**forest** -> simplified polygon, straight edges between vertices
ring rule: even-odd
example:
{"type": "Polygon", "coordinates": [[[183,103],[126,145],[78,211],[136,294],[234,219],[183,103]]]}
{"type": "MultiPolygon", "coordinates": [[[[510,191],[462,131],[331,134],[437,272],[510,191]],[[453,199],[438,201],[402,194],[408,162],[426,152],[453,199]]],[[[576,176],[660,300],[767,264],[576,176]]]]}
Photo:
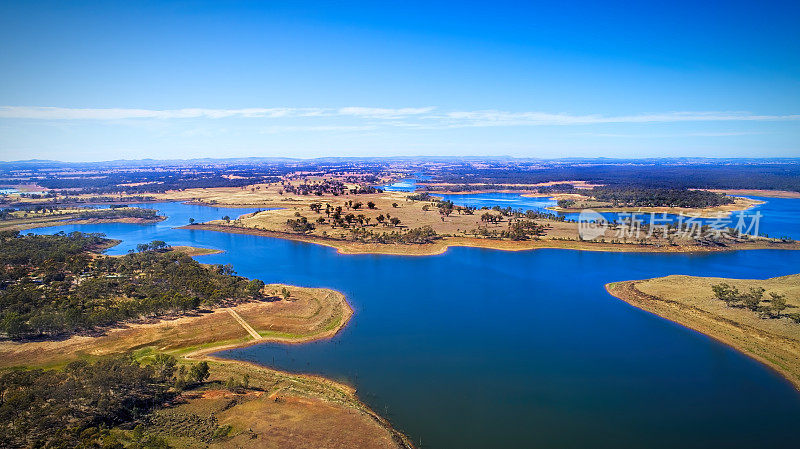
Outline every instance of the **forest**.
{"type": "Polygon", "coordinates": [[[162,449],[170,447],[163,439],[153,433],[144,431],[151,417],[151,412],[159,408],[185,388],[197,387],[210,376],[208,362],[197,363],[187,368],[184,364],[179,367],[174,357],[158,353],[149,364],[141,364],[128,355],[117,355],[101,359],[93,363],[78,361],[67,364],[63,369],[12,370],[0,375],[0,447],[14,447],[49,448],[162,449]],[[134,431],[125,433],[111,432],[111,428],[122,428],[134,431]]]}
{"type": "Polygon", "coordinates": [[[611,202],[615,207],[669,207],[698,208],[715,207],[733,203],[734,199],[723,194],[700,190],[652,188],[615,187],[601,186],[582,193],[601,201],[611,202]]]}
{"type": "Polygon", "coordinates": [[[204,266],[185,254],[174,251],[162,241],[138,245],[138,250],[119,257],[93,255],[89,252],[109,243],[103,235],[78,233],[47,235],[21,235],[15,231],[0,232],[0,264],[3,268],[0,278],[0,333],[11,339],[51,337],[90,331],[100,327],[145,317],[188,312],[203,307],[210,307],[260,298],[264,283],[259,280],[250,280],[236,275],[230,266],[204,266]]]}

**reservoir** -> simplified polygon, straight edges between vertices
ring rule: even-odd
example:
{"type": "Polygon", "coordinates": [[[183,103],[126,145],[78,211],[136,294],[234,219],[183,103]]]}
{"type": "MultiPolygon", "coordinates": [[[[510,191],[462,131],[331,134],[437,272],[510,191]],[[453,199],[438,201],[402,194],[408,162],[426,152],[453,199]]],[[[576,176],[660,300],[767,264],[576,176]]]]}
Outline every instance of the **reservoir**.
{"type": "MultiPolygon", "coordinates": [[[[170,218],[152,225],[121,224],[71,225],[36,229],[36,234],[63,231],[102,232],[123,242],[108,253],[121,254],[141,243],[159,239],[171,244],[221,249],[224,253],[197,257],[202,263],[231,263],[239,275],[301,286],[334,288],[344,293],[355,312],[350,324],[333,339],[302,345],[262,344],[218,353],[222,357],[251,361],[280,369],[323,375],[355,386],[361,399],[422,447],[443,448],[530,447],[792,447],[797,441],[796,424],[800,418],[800,396],[790,383],[765,366],[701,334],[635,308],[609,295],[603,287],[609,282],[677,274],[765,279],[799,272],[799,251],[766,250],[700,254],[614,253],[547,249],[513,252],[457,247],[437,256],[339,255],[333,248],[267,237],[173,228],[194,219],[198,222],[246,213],[254,210],[162,203],[144,205],[170,218]]],[[[796,200],[765,199],[785,218],[774,229],[798,232],[796,200]]]]}

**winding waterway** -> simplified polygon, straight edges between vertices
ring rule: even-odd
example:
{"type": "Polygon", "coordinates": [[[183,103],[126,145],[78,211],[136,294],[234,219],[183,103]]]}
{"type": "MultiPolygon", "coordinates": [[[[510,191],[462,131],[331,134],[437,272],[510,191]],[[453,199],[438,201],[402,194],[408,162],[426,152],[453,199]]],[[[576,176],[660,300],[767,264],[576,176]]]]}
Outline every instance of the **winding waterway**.
{"type": "MultiPolygon", "coordinates": [[[[224,357],[255,362],[287,370],[320,374],[357,386],[360,398],[425,448],[541,447],[790,447],[797,443],[796,424],[800,418],[800,395],[790,384],[765,366],[707,337],[633,307],[609,295],[603,287],[608,282],[676,274],[763,278],[800,272],[800,251],[765,250],[704,254],[609,253],[556,250],[509,252],[469,248],[452,248],[440,256],[339,255],[332,248],[265,237],[173,228],[187,223],[190,217],[202,221],[253,211],[162,203],[148,205],[171,218],[154,225],[113,224],[73,225],[37,229],[37,234],[64,231],[102,232],[124,242],[108,252],[120,254],[140,243],[160,239],[169,243],[221,249],[226,252],[198,258],[206,263],[231,263],[240,275],[276,282],[341,290],[356,311],[349,326],[331,340],[301,345],[263,344],[219,353],[224,357]]],[[[786,214],[786,229],[797,233],[797,215],[786,214]]]]}

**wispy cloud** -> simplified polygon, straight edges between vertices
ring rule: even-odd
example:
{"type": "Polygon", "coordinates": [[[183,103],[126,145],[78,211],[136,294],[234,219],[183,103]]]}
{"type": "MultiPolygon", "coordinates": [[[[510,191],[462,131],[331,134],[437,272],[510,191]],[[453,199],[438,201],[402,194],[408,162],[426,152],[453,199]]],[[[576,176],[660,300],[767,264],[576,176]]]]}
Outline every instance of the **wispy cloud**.
{"type": "Polygon", "coordinates": [[[629,123],[663,123],[686,122],[725,121],[795,121],[800,120],[800,114],[794,115],[757,115],[744,112],[675,112],[651,114],[612,116],[594,115],[577,115],[558,113],[530,112],[521,112],[517,113],[492,110],[481,111],[459,111],[442,114],[434,117],[453,127],[474,126],[527,126],[560,125],[579,125],[629,123]]]}
{"type": "Polygon", "coordinates": [[[430,113],[436,109],[433,107],[411,108],[401,108],[397,109],[385,108],[355,107],[346,107],[338,109],[338,115],[347,115],[371,118],[381,118],[394,119],[409,116],[413,116],[430,113]]]}
{"type": "Polygon", "coordinates": [[[355,125],[351,126],[345,125],[338,126],[334,125],[306,126],[279,126],[269,126],[261,129],[259,133],[266,134],[274,134],[292,132],[341,132],[368,131],[377,129],[377,127],[373,125],[355,125]]]}
{"type": "Polygon", "coordinates": [[[50,107],[10,106],[0,106],[0,118],[24,119],[63,120],[105,120],[138,119],[146,118],[153,119],[176,119],[199,118],[217,119],[234,117],[247,118],[294,118],[336,116],[350,116],[366,118],[384,118],[391,119],[417,115],[431,112],[434,107],[416,108],[401,108],[397,109],[385,108],[347,107],[337,109],[329,108],[258,108],[224,109],[192,108],[159,110],[149,109],[105,108],[72,108],[50,107]]]}
{"type": "Polygon", "coordinates": [[[611,116],[605,115],[582,115],[531,111],[525,112],[514,112],[495,110],[457,111],[440,111],[434,107],[398,108],[351,107],[331,108],[252,108],[230,109],[191,108],[175,109],[81,108],[22,106],[0,106],[0,119],[67,120],[119,120],[152,119],[163,120],[186,119],[216,119],[235,118],[258,119],[289,119],[312,120],[316,118],[343,118],[362,122],[353,126],[368,126],[432,128],[483,127],[500,126],[553,126],[637,123],[714,122],[755,121],[761,122],[800,121],[800,114],[778,115],[753,114],[746,112],[674,112],[611,116]]]}
{"type": "Polygon", "coordinates": [[[580,133],[581,135],[585,135],[593,137],[624,138],[669,138],[692,137],[733,137],[753,135],[763,135],[769,133],[763,132],[751,131],[715,132],[690,132],[668,133],[580,133]]]}

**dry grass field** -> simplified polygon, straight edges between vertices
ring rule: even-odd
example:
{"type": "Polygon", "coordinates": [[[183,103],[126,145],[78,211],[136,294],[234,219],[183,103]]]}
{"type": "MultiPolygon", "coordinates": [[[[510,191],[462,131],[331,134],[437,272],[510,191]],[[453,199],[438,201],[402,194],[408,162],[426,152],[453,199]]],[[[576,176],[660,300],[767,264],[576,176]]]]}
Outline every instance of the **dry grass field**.
{"type": "Polygon", "coordinates": [[[639,281],[628,281],[609,284],[605,286],[611,294],[633,305],[708,335],[774,368],[800,389],[800,324],[787,315],[800,313],[800,274],[761,280],[712,278],[684,276],[676,275],[639,281]],[[762,305],[769,306],[770,293],[785,295],[787,307],[779,318],[762,318],[759,313],[743,308],[728,306],[724,301],[716,299],[711,286],[725,282],[745,293],[752,287],[763,287],[766,291],[762,305]]]}

